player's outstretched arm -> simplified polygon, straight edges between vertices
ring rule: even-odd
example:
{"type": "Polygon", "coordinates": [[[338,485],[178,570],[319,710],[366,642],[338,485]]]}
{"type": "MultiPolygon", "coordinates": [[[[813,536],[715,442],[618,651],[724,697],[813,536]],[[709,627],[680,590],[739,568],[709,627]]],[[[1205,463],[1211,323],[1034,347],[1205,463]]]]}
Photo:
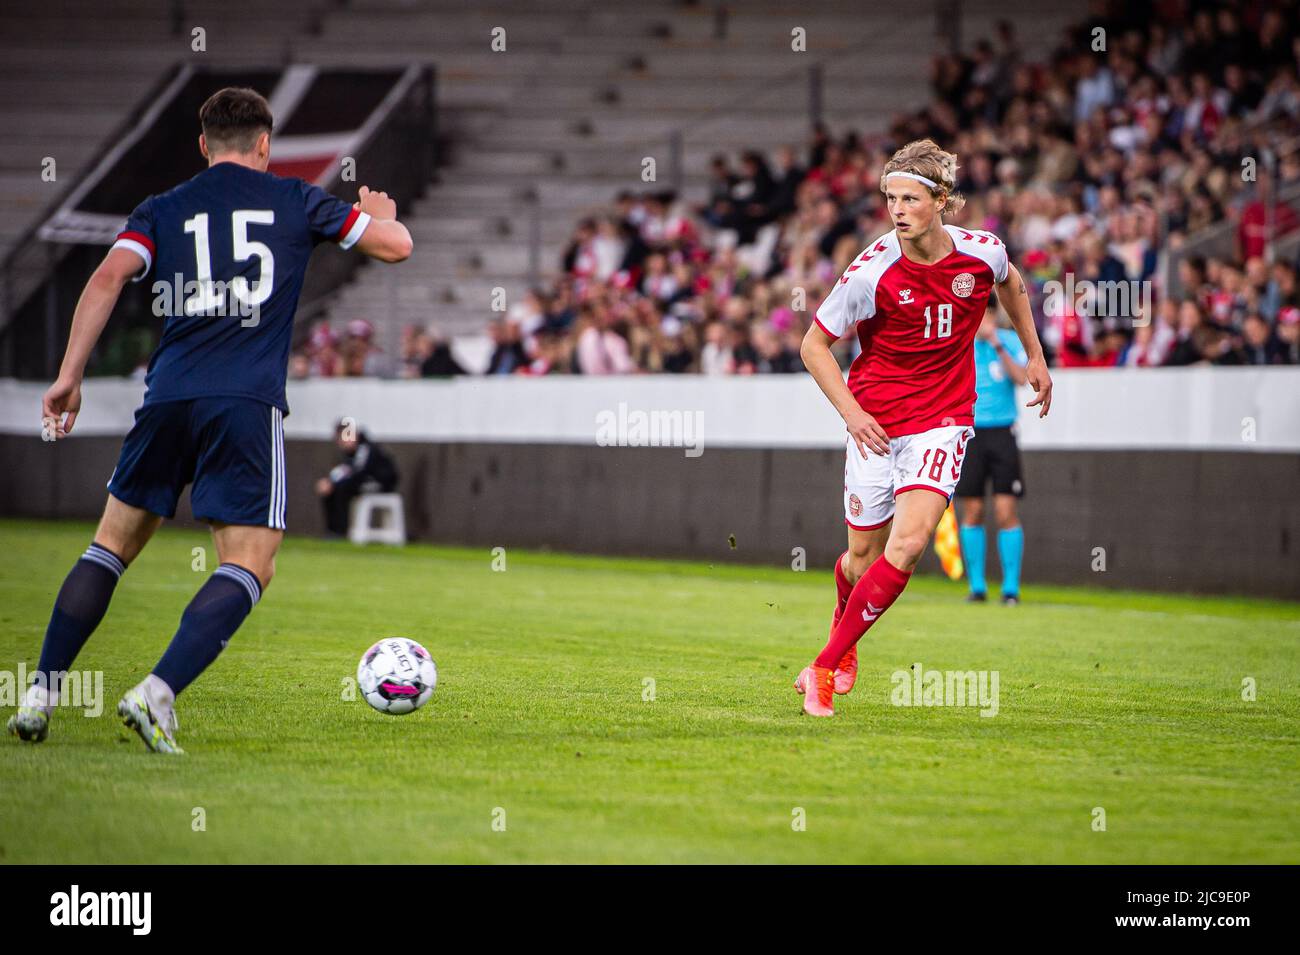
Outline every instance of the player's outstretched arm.
{"type": "Polygon", "coordinates": [[[373,192],[363,185],[359,191],[359,200],[354,206],[371,216],[371,221],[356,243],[356,248],[367,256],[389,263],[401,262],[409,257],[413,249],[413,241],[407,228],[397,220],[396,203],[385,192],[373,192]]]}
{"type": "Polygon", "coordinates": [[[80,386],[89,357],[103,330],[123,288],[141,269],[141,256],[125,248],[112,248],[89,279],[75,309],[69,340],[57,379],[44,395],[42,405],[42,426],[57,438],[64,438],[71,432],[81,405],[80,386]]]}
{"type": "Polygon", "coordinates": [[[807,332],[801,346],[801,359],[823,392],[845,421],[847,431],[851,435],[863,458],[867,458],[867,448],[881,455],[889,454],[889,437],[877,421],[860,406],[845,382],[838,363],[830,349],[835,340],[815,322],[807,332]]]}
{"type": "Polygon", "coordinates": [[[1035,390],[1035,398],[1027,403],[1027,407],[1040,406],[1039,417],[1047,416],[1051,404],[1052,382],[1033,320],[1026,287],[1018,270],[1014,265],[1009,265],[1006,279],[998,285],[998,297],[1009,316],[1028,358],[1025,373],[1028,382],[1035,390]]]}

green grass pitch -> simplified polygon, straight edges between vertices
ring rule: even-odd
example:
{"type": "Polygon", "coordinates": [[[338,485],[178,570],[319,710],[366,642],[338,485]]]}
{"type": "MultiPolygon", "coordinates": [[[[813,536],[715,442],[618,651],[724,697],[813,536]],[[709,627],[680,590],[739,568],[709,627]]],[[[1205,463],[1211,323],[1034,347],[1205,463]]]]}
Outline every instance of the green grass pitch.
{"type": "MultiPolygon", "coordinates": [[[[489,551],[419,546],[390,550],[289,538],[279,559],[277,580],[218,662],[178,703],[184,759],[151,755],[112,715],[116,699],[156,661],[203,575],[191,569],[194,547],[212,547],[200,532],[164,529],[123,578],[106,619],[76,665],[105,673],[105,713],[100,719],[61,709],[43,746],[0,737],[0,862],[792,862],[1295,863],[1300,853],[1300,605],[1029,586],[1021,608],[964,605],[961,585],[920,577],[862,645],[862,674],[832,721],[804,718],[790,681],[824,641],[834,594],[829,572],[507,552],[505,572],[495,572],[489,551]],[[409,717],[388,717],[342,695],[360,654],[374,640],[395,633],[424,642],[439,664],[440,685],[429,705],[409,717]],[[892,674],[919,660],[926,669],[999,671],[999,711],[891,706],[892,674]],[[1242,683],[1254,678],[1257,700],[1242,700],[1242,683]],[[1105,831],[1094,831],[1094,808],[1105,811],[1105,831]]],[[[0,522],[0,670],[34,665],[51,603],[64,574],[91,536],[89,524],[0,522]]]]}

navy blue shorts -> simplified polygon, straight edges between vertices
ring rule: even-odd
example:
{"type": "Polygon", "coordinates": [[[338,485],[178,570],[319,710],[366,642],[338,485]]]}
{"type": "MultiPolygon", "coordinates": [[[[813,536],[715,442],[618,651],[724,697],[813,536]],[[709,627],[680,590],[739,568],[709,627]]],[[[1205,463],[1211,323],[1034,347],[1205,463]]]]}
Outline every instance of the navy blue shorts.
{"type": "Polygon", "coordinates": [[[192,482],[191,505],[196,519],[232,524],[285,529],[285,487],[282,413],[279,409],[252,398],[206,397],[144,405],[136,412],[134,424],[124,442],[116,469],[107,486],[111,494],[122,502],[171,519],[183,489],[192,482]]]}

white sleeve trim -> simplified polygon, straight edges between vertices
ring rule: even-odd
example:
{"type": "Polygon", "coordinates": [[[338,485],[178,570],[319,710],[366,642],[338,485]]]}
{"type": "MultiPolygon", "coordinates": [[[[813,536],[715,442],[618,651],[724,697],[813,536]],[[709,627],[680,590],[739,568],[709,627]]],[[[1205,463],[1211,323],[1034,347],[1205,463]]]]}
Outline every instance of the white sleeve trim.
{"type": "Polygon", "coordinates": [[[145,277],[152,265],[152,257],[147,247],[135,240],[127,238],[118,238],[111,248],[122,248],[135,253],[141,257],[144,264],[142,269],[132,277],[132,282],[139,282],[145,277]]]}
{"type": "Polygon", "coordinates": [[[362,211],[358,216],[352,227],[342,239],[338,243],[339,247],[345,250],[349,249],[359,240],[371,221],[371,217],[362,211]]]}

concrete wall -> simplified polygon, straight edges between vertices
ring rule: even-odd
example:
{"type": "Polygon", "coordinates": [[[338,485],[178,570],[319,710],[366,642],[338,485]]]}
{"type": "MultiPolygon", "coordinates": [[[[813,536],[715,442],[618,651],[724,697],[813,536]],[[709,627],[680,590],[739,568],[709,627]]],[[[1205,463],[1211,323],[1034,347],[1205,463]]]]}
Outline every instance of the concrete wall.
{"type": "MultiPolygon", "coordinates": [[[[793,547],[806,548],[809,567],[828,566],[843,547],[842,495],[843,450],[712,448],[698,458],[687,458],[680,448],[608,448],[580,445],[462,442],[390,442],[401,471],[409,526],[414,538],[438,542],[759,563],[789,564],[793,547]]],[[[1026,589],[1036,581],[1207,593],[1242,593],[1300,599],[1300,452],[1038,450],[1025,452],[1026,589]],[[1105,548],[1106,572],[1093,572],[1094,548],[1105,548]]],[[[93,518],[98,515],[120,443],[119,436],[83,436],[50,445],[33,436],[0,433],[0,515],[93,518]]],[[[336,460],[329,442],[291,439],[286,443],[290,533],[317,534],[324,528],[310,485],[336,460]]],[[[996,580],[996,558],[990,556],[990,576],[996,580]]],[[[177,517],[189,518],[187,502],[177,517]]]]}
{"type": "MultiPolygon", "coordinates": [[[[353,417],[383,441],[594,445],[601,441],[602,422],[644,415],[673,416],[695,427],[687,438],[710,451],[720,448],[843,448],[844,425],[807,374],[716,377],[693,375],[467,377],[448,381],[385,381],[377,379],[322,379],[289,383],[286,435],[290,440],[327,437],[339,416],[353,417]]],[[[1028,450],[1219,450],[1243,453],[1300,452],[1300,366],[1260,369],[1198,367],[1185,369],[1056,369],[1052,414],[1043,420],[1026,411],[1019,422],[1021,446],[1028,450]]],[[[83,384],[83,408],[75,426],[79,435],[125,435],[145,390],[141,381],[92,378],[83,384]]],[[[47,383],[0,379],[0,433],[35,435],[39,430],[40,400],[47,383]]]]}

